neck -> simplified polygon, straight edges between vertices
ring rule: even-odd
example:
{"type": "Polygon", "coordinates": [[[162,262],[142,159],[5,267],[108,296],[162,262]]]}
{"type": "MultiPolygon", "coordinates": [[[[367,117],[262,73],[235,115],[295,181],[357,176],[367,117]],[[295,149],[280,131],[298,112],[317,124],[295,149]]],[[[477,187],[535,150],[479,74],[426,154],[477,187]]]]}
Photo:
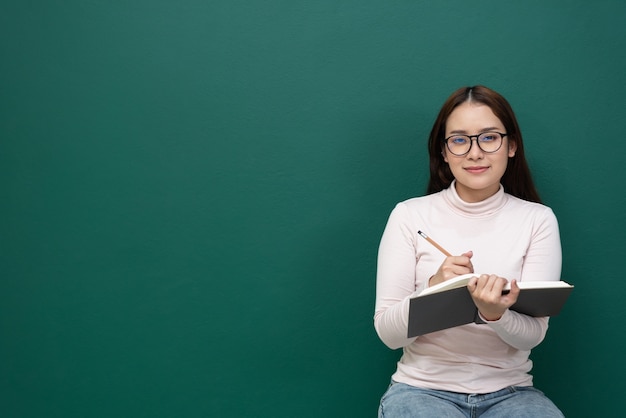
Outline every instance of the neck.
{"type": "Polygon", "coordinates": [[[459,197],[464,201],[468,203],[477,203],[487,199],[495,194],[499,191],[500,185],[498,184],[488,188],[477,190],[464,187],[457,182],[454,182],[455,189],[459,197]]]}

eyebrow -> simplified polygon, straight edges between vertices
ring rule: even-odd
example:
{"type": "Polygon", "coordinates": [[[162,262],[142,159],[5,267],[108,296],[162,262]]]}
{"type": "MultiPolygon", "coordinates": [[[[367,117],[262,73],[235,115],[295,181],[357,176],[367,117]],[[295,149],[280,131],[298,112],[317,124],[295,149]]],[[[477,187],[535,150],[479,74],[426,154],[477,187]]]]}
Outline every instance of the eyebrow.
{"type": "MultiPolygon", "coordinates": [[[[491,126],[493,127],[487,127],[480,130],[479,129],[479,133],[489,132],[498,131],[500,130],[500,128],[491,126]]],[[[449,133],[451,134],[467,134],[467,131],[463,130],[454,130],[449,133]]]]}

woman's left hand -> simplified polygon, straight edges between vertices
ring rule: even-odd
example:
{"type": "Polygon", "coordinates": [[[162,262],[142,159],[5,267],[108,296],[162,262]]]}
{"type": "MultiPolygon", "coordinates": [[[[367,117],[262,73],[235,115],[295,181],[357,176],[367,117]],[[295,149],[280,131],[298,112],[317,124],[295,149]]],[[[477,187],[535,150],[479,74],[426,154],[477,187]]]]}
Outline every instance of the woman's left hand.
{"type": "Polygon", "coordinates": [[[514,304],[517,300],[520,290],[515,279],[511,281],[511,290],[503,296],[502,291],[507,282],[505,278],[500,277],[496,275],[488,275],[484,274],[480,276],[472,278],[468,284],[468,289],[473,300],[483,318],[489,321],[495,321],[501,318],[505,311],[514,304]]]}

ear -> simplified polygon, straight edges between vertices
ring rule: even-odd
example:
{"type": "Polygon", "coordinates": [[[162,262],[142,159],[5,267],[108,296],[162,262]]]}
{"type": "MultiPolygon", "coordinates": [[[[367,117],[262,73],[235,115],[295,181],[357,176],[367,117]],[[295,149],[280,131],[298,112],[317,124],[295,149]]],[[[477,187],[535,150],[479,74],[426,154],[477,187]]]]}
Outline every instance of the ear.
{"type": "Polygon", "coordinates": [[[508,157],[510,158],[514,157],[517,149],[517,143],[518,142],[509,140],[508,149],[508,157]]]}
{"type": "Polygon", "coordinates": [[[450,163],[448,161],[447,155],[445,149],[442,149],[441,153],[443,157],[443,159],[446,163],[450,163]]]}

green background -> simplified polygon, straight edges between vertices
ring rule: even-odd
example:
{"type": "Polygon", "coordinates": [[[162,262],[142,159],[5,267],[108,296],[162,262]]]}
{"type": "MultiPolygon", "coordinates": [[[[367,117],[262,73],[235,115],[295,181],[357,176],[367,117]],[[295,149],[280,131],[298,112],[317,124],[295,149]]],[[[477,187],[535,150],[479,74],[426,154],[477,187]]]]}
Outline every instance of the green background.
{"type": "Polygon", "coordinates": [[[624,410],[625,317],[623,265],[625,217],[623,130],[626,90],[626,2],[618,1],[445,2],[348,0],[294,1],[185,0],[101,1],[4,1],[0,5],[0,411],[2,417],[373,417],[400,353],[384,347],[373,330],[376,254],[382,231],[394,203],[424,193],[427,176],[426,138],[439,107],[452,90],[464,85],[484,84],[501,92],[514,106],[524,133],[529,161],[543,199],[559,217],[564,253],[563,278],[577,287],[561,316],[553,318],[547,339],[533,352],[535,383],[557,403],[568,417],[617,416],[624,410]]]}

